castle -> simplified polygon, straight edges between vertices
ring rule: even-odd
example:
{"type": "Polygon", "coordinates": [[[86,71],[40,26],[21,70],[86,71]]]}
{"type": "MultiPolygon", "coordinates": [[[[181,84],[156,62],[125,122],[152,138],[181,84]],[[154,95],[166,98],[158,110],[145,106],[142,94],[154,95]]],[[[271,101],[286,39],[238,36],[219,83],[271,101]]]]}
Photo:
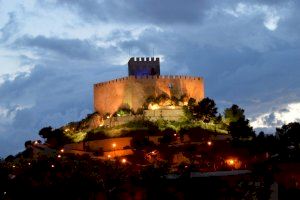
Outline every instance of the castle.
{"type": "Polygon", "coordinates": [[[184,95],[189,98],[193,98],[197,101],[204,99],[204,81],[202,77],[182,76],[170,76],[160,75],[160,62],[159,58],[150,57],[152,58],[132,58],[128,62],[128,75],[129,76],[108,81],[94,84],[94,110],[103,115],[108,113],[113,114],[120,108],[125,106],[136,111],[142,107],[148,97],[152,96],[156,97],[162,94],[166,94],[170,97],[180,98],[184,95]]]}

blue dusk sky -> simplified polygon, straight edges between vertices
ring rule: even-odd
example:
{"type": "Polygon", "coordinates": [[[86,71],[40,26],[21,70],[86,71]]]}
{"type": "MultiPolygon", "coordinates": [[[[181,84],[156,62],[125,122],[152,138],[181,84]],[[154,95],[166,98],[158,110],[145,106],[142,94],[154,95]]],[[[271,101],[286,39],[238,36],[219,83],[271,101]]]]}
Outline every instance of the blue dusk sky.
{"type": "Polygon", "coordinates": [[[186,75],[201,76],[205,78],[206,95],[216,101],[220,113],[234,103],[244,108],[253,126],[268,133],[274,132],[276,127],[292,121],[300,120],[300,0],[213,0],[191,1],[158,0],[0,0],[0,158],[24,150],[24,141],[31,139],[39,139],[38,132],[41,128],[47,126],[58,127],[66,123],[79,120],[93,112],[93,84],[119,77],[127,76],[127,63],[129,55],[139,57],[155,54],[161,58],[161,73],[167,75],[186,75]]]}

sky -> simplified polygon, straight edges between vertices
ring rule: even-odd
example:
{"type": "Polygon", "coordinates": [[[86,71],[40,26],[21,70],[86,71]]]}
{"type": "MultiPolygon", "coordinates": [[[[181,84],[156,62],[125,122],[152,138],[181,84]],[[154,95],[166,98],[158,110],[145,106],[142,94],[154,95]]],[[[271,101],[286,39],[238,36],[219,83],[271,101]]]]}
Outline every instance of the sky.
{"type": "Polygon", "coordinates": [[[93,84],[119,77],[127,76],[127,62],[130,57],[160,56],[161,60],[161,73],[167,75],[188,75],[205,77],[206,96],[214,99],[221,113],[233,104],[237,104],[244,109],[253,127],[257,130],[263,130],[267,133],[274,133],[282,124],[300,120],[300,0],[191,0],[187,1],[167,0],[30,0],[23,1],[12,0],[0,0],[0,158],[24,150],[24,141],[39,139],[38,132],[42,127],[49,126],[56,128],[72,121],[78,121],[93,111],[93,84]]]}

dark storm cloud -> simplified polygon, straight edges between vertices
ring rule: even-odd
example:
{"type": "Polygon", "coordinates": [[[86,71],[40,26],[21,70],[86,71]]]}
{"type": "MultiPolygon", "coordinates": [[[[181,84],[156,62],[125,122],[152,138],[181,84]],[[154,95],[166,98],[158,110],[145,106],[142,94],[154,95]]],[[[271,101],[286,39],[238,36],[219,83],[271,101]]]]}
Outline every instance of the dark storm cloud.
{"type": "Polygon", "coordinates": [[[79,120],[86,116],[86,114],[93,112],[93,98],[92,94],[93,88],[93,84],[101,80],[111,79],[124,74],[123,69],[115,66],[110,66],[108,70],[104,64],[84,63],[90,67],[86,68],[82,67],[83,63],[79,64],[71,61],[51,61],[43,60],[44,66],[35,66],[30,75],[21,74],[12,81],[7,81],[0,86],[0,94],[6,94],[1,96],[0,107],[10,108],[9,112],[6,116],[11,116],[12,111],[14,116],[13,120],[5,125],[1,126],[1,155],[6,155],[10,153],[16,153],[23,149],[23,145],[25,140],[38,138],[38,130],[43,127],[48,126],[58,127],[69,122],[79,120]]]}
{"type": "Polygon", "coordinates": [[[196,0],[182,1],[166,0],[162,1],[158,0],[133,0],[129,1],[125,0],[106,0],[102,1],[98,0],[57,0],[55,5],[62,5],[76,12],[81,16],[88,21],[92,21],[97,20],[109,22],[138,23],[151,23],[164,25],[173,24],[194,24],[199,22],[207,15],[207,11],[212,8],[217,6],[232,7],[239,3],[255,4],[260,5],[265,5],[279,7],[284,5],[290,2],[299,6],[299,2],[295,0],[286,1],[278,0],[263,0],[265,1],[257,0],[221,0],[223,1],[215,0],[196,0]]]}
{"type": "Polygon", "coordinates": [[[38,50],[51,51],[56,53],[59,55],[64,55],[70,58],[85,59],[94,59],[103,53],[103,52],[92,43],[86,40],[72,39],[47,38],[43,36],[31,37],[26,36],[22,38],[17,40],[16,45],[22,47],[37,48],[38,50]]]}
{"type": "MultiPolygon", "coordinates": [[[[6,111],[5,116],[0,116],[9,119],[5,123],[1,123],[0,132],[2,139],[0,142],[1,150],[0,156],[16,153],[22,149],[25,140],[38,138],[38,132],[42,127],[49,126],[58,127],[72,121],[80,120],[88,114],[93,112],[93,84],[102,81],[108,80],[126,75],[126,68],[123,66],[113,66],[110,59],[119,54],[118,49],[114,47],[101,48],[86,40],[50,38],[42,36],[33,37],[25,36],[18,39],[14,44],[10,45],[10,49],[21,49],[33,51],[40,57],[35,59],[22,55],[19,58],[22,64],[35,64],[34,69],[29,73],[20,73],[11,81],[8,77],[0,86],[0,109],[5,107],[6,111]]],[[[124,36],[120,32],[117,36],[124,36]]]]}
{"type": "Polygon", "coordinates": [[[150,23],[162,24],[173,23],[190,23],[199,21],[204,14],[204,10],[209,6],[208,1],[204,0],[198,1],[189,1],[188,3],[184,1],[164,0],[165,1],[157,0],[130,0],[132,1],[122,0],[96,1],[94,0],[58,0],[57,4],[66,6],[78,12],[82,16],[87,19],[92,20],[115,21],[119,21],[131,23],[141,22],[150,23]]]}
{"type": "MultiPolygon", "coordinates": [[[[152,47],[156,47],[158,54],[164,55],[165,62],[162,65],[162,72],[166,74],[173,73],[178,73],[180,68],[187,65],[187,73],[195,75],[204,76],[207,87],[207,95],[215,99],[222,104],[222,102],[228,102],[223,105],[218,105],[222,108],[232,103],[237,103],[244,107],[248,108],[254,113],[267,111],[276,100],[278,105],[299,99],[300,95],[292,96],[288,95],[300,90],[300,80],[296,77],[300,76],[300,71],[298,68],[300,61],[299,55],[300,49],[299,43],[281,36],[280,34],[268,31],[263,25],[257,27],[256,22],[245,21],[248,27],[240,28],[245,22],[241,22],[231,23],[231,29],[220,23],[215,26],[202,26],[199,30],[191,29],[178,30],[175,32],[167,30],[168,31],[145,30],[138,40],[131,40],[119,43],[119,46],[124,49],[135,48],[146,55],[151,55],[152,47]],[[270,104],[260,107],[255,101],[266,102],[270,104]],[[294,91],[288,91],[287,88],[294,88],[294,91]]],[[[211,21],[203,21],[208,24],[211,21]]],[[[226,20],[226,16],[222,17],[226,20]]]]}

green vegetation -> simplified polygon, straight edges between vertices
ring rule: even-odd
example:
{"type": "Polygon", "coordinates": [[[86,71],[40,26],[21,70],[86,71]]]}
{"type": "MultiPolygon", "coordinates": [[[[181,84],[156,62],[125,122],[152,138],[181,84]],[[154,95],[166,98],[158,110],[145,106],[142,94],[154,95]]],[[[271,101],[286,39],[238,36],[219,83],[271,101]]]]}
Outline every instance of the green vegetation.
{"type": "Polygon", "coordinates": [[[144,109],[148,109],[149,105],[152,104],[150,105],[156,104],[160,106],[180,106],[184,105],[185,104],[183,103],[188,101],[188,97],[185,95],[183,95],[179,98],[178,98],[175,96],[171,96],[171,97],[167,94],[163,93],[163,94],[156,96],[158,97],[151,96],[147,98],[143,106],[144,109]]]}
{"type": "Polygon", "coordinates": [[[115,117],[121,117],[126,116],[132,114],[134,114],[134,111],[131,109],[130,109],[128,105],[123,105],[125,106],[121,106],[113,115],[115,117]]]}
{"type": "Polygon", "coordinates": [[[294,148],[298,149],[300,148],[299,143],[300,145],[300,123],[296,122],[295,122],[284,125],[280,128],[277,128],[276,130],[276,134],[278,137],[282,142],[283,143],[288,146],[294,146],[294,148]]]}
{"type": "Polygon", "coordinates": [[[50,147],[55,148],[59,148],[63,146],[65,144],[73,142],[62,130],[63,129],[54,129],[50,126],[48,127],[43,128],[39,131],[39,135],[43,138],[47,140],[45,142],[49,144],[50,147]]]}
{"type": "Polygon", "coordinates": [[[155,124],[158,128],[158,129],[162,131],[166,129],[171,129],[177,132],[180,132],[181,129],[188,129],[195,128],[199,128],[213,132],[224,134],[226,134],[228,133],[226,129],[223,128],[223,124],[219,123],[220,124],[213,123],[215,122],[206,123],[202,121],[193,121],[191,124],[191,121],[187,120],[173,121],[169,121],[161,119],[160,119],[156,121],[155,124]]]}
{"type": "MultiPolygon", "coordinates": [[[[198,102],[192,98],[188,99],[185,95],[178,99],[175,97],[170,97],[164,93],[156,97],[149,97],[146,101],[144,105],[148,105],[152,103],[163,106],[168,105],[181,105],[184,111],[184,115],[179,121],[170,121],[162,119],[155,121],[150,121],[146,119],[133,120],[121,125],[110,127],[105,126],[91,127],[91,124],[100,119],[109,119],[111,115],[107,113],[104,117],[97,113],[93,113],[86,118],[79,122],[72,122],[62,128],[53,130],[51,127],[45,127],[39,132],[40,136],[46,139],[46,143],[50,144],[53,147],[57,148],[67,143],[96,140],[117,137],[133,136],[134,134],[144,132],[148,135],[163,135],[164,130],[171,130],[178,134],[184,130],[197,129],[198,131],[202,129],[209,133],[226,134],[230,134],[234,140],[245,140],[253,138],[255,135],[253,130],[244,114],[244,110],[235,104],[230,107],[225,109],[223,116],[219,114],[214,100],[209,98],[205,98],[198,102]]],[[[116,112],[112,116],[117,117],[124,117],[130,115],[140,114],[143,112],[141,108],[136,114],[127,106],[123,106],[116,112]]]]}
{"type": "Polygon", "coordinates": [[[225,122],[228,126],[231,122],[237,122],[239,119],[244,118],[245,120],[244,110],[239,107],[238,105],[234,104],[229,108],[226,108],[224,111],[224,124],[225,122]]]}
{"type": "Polygon", "coordinates": [[[215,100],[213,100],[209,98],[205,98],[199,102],[198,103],[197,105],[193,106],[191,110],[193,114],[194,117],[195,115],[195,118],[207,123],[216,118],[217,113],[218,113],[216,105],[214,101],[215,100]]]}
{"type": "Polygon", "coordinates": [[[83,132],[81,131],[79,132],[78,132],[71,134],[66,133],[65,135],[73,142],[78,143],[76,142],[80,142],[84,140],[85,140],[86,136],[87,136],[87,132],[83,132]]]}
{"type": "Polygon", "coordinates": [[[228,128],[229,132],[233,139],[234,140],[249,139],[253,139],[251,138],[255,137],[255,132],[254,132],[252,127],[249,124],[249,120],[242,118],[241,118],[234,122],[232,122],[230,123],[228,128]]]}

